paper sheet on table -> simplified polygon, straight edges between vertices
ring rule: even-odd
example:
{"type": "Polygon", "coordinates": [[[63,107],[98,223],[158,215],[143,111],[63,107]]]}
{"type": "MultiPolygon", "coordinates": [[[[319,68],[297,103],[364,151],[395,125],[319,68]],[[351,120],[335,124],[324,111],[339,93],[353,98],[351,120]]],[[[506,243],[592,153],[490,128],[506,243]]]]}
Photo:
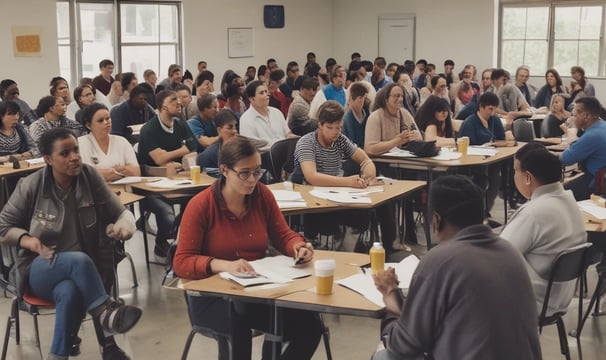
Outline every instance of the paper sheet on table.
{"type": "Polygon", "coordinates": [[[117,184],[115,185],[124,184],[129,184],[136,183],[144,181],[145,178],[138,176],[128,176],[111,182],[111,184],[117,184]]]}
{"type": "Polygon", "coordinates": [[[606,208],[602,207],[601,207],[596,204],[591,200],[583,200],[583,201],[576,202],[581,210],[581,211],[585,212],[589,214],[597,219],[601,220],[605,220],[606,218],[606,208]]]}
{"type": "Polygon", "coordinates": [[[277,203],[280,209],[299,208],[303,207],[307,207],[307,203],[304,201],[277,201],[277,203]]]}
{"type": "Polygon", "coordinates": [[[29,160],[25,160],[31,165],[37,164],[44,163],[44,158],[40,157],[41,158],[27,159],[29,160]]]}
{"type": "Polygon", "coordinates": [[[271,190],[277,202],[278,201],[304,201],[302,197],[300,192],[285,190],[271,190]]]}
{"type": "MultiPolygon", "coordinates": [[[[346,278],[335,281],[341,285],[349,288],[361,294],[366,298],[379,306],[385,307],[381,293],[377,290],[371,275],[367,270],[366,274],[362,273],[356,274],[346,278]]],[[[416,256],[410,255],[404,259],[399,263],[386,263],[384,268],[393,267],[396,271],[396,273],[400,282],[399,287],[403,289],[409,289],[411,279],[418,264],[419,260],[416,256]]]]}
{"type": "Polygon", "coordinates": [[[285,283],[290,282],[294,279],[310,276],[312,274],[310,266],[302,267],[294,267],[294,259],[280,254],[279,256],[269,257],[249,262],[249,263],[255,270],[255,272],[262,276],[253,278],[241,278],[226,272],[221,272],[220,275],[222,278],[231,280],[236,282],[243,286],[248,286],[272,283],[285,283]]]}
{"type": "Polygon", "coordinates": [[[368,204],[372,203],[371,199],[367,197],[344,192],[340,193],[330,192],[326,192],[315,190],[311,190],[309,194],[317,198],[326,199],[335,202],[339,203],[362,204],[368,204]]]}
{"type": "Polygon", "coordinates": [[[471,146],[469,147],[468,148],[467,155],[478,156],[493,156],[497,154],[498,150],[494,148],[480,147],[471,146]]]}
{"type": "Polygon", "coordinates": [[[176,188],[180,186],[181,185],[190,185],[192,184],[191,180],[176,180],[165,178],[160,178],[160,180],[159,181],[151,182],[148,184],[150,187],[159,188],[176,188]]]}
{"type": "Polygon", "coordinates": [[[449,152],[441,151],[439,155],[432,157],[432,159],[441,160],[456,160],[461,158],[462,154],[457,152],[449,152]]]}
{"type": "Polygon", "coordinates": [[[313,191],[325,192],[332,193],[346,193],[359,195],[363,195],[378,192],[384,192],[384,187],[380,185],[373,185],[375,186],[370,186],[366,188],[341,187],[334,187],[314,186],[313,191]]]}
{"type": "Polygon", "coordinates": [[[406,150],[400,149],[401,148],[394,147],[386,153],[384,155],[388,156],[401,157],[417,157],[417,156],[410,152],[406,150]]]}

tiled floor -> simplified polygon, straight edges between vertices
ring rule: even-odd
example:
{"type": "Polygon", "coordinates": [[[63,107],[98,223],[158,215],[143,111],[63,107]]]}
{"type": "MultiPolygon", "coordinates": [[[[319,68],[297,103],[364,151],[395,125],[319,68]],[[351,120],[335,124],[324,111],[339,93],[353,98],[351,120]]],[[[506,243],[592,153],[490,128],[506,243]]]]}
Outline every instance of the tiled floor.
{"type": "MultiPolygon", "coordinates": [[[[180,359],[184,343],[190,329],[182,292],[164,289],[160,286],[164,270],[160,265],[151,265],[149,271],[145,268],[141,233],[137,233],[134,238],[127,243],[127,249],[133,256],[137,269],[139,286],[133,290],[130,269],[125,260],[119,267],[121,297],[128,303],[143,307],[144,313],[138,326],[126,335],[116,337],[119,344],[135,359],[180,359]]],[[[346,316],[333,316],[327,315],[325,319],[331,331],[331,345],[334,359],[369,359],[378,342],[380,320],[346,316]]],[[[589,360],[606,359],[606,317],[602,318],[589,318],[581,336],[584,358],[589,360]]],[[[22,313],[22,338],[20,346],[15,346],[14,334],[9,341],[8,359],[39,359],[38,352],[34,345],[32,320],[29,315],[22,313]]],[[[83,338],[81,360],[101,359],[91,322],[85,320],[79,335],[83,338]]],[[[217,346],[214,341],[197,335],[191,348],[189,359],[216,359],[217,346]]],[[[559,353],[559,345],[556,328],[552,326],[544,330],[541,337],[544,359],[564,359],[559,353]]],[[[46,355],[52,335],[53,315],[41,317],[40,324],[43,355],[46,355]]],[[[565,320],[567,328],[572,329],[576,323],[577,299],[574,299],[565,320]]],[[[10,299],[0,297],[0,323],[4,324],[10,305],[10,299]]],[[[258,360],[262,336],[254,339],[254,358],[258,360]]],[[[578,359],[575,338],[568,337],[573,359],[578,359]]],[[[595,272],[592,268],[589,272],[590,288],[592,292],[596,280],[595,272]]],[[[319,346],[314,359],[326,359],[324,348],[319,346]]],[[[424,246],[414,246],[412,252],[421,255],[425,252],[424,246]]],[[[402,258],[408,254],[402,251],[395,253],[391,261],[402,258]]],[[[350,236],[344,246],[350,250],[353,246],[350,236]]],[[[419,228],[420,242],[425,240],[419,228]]],[[[4,333],[4,328],[0,328],[0,334],[4,333]]]]}

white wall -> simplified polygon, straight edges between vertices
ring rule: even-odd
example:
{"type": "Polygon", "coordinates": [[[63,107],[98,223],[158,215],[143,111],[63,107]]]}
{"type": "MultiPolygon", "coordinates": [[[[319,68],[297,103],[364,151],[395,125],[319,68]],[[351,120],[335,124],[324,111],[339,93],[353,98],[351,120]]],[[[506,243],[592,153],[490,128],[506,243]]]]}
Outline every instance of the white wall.
{"type": "MultiPolygon", "coordinates": [[[[321,62],[331,55],[333,4],[332,0],[273,0],[269,2],[254,0],[225,0],[221,1],[209,0],[183,0],[184,25],[184,42],[186,66],[196,76],[198,60],[208,61],[208,67],[215,75],[215,87],[217,87],[225,70],[231,69],[243,76],[247,67],[251,65],[257,68],[271,57],[276,59],[281,69],[286,70],[287,63],[294,60],[299,63],[302,72],[306,59],[306,52],[313,51],[321,62]],[[228,27],[252,27],[254,31],[254,57],[229,59],[227,51],[227,31],[228,27]],[[263,22],[263,4],[284,5],[285,11],[285,27],[281,29],[265,29],[263,22]]],[[[159,78],[163,78],[167,69],[161,69],[159,78]]]]}
{"type": "Polygon", "coordinates": [[[39,99],[49,93],[49,83],[51,78],[59,74],[58,51],[57,47],[56,4],[54,0],[24,0],[16,1],[2,0],[2,9],[0,13],[0,44],[2,44],[2,51],[0,51],[0,79],[10,78],[18,83],[22,99],[28,102],[32,109],[36,107],[39,99]],[[13,51],[12,26],[34,26],[42,28],[41,39],[41,57],[15,57],[13,51]]]}
{"type": "MultiPolygon", "coordinates": [[[[496,65],[494,42],[495,34],[493,14],[497,8],[495,4],[496,0],[379,0],[371,2],[364,0],[334,0],[335,10],[334,54],[337,60],[347,65],[352,52],[359,51],[364,59],[373,60],[378,55],[378,19],[380,15],[397,13],[404,14],[412,14],[416,16],[416,60],[423,58],[437,65],[438,71],[442,70],[442,63],[449,58],[455,61],[457,71],[462,69],[463,65],[468,63],[476,65],[479,70],[496,65]]],[[[404,59],[385,59],[389,62],[403,63],[404,59]]]]}

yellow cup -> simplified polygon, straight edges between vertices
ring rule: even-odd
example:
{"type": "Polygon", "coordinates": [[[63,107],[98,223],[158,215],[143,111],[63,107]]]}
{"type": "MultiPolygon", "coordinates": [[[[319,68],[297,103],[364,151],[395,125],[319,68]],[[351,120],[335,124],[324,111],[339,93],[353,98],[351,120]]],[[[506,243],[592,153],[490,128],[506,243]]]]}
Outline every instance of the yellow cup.
{"type": "Polygon", "coordinates": [[[462,154],[465,155],[467,155],[469,144],[469,137],[460,137],[457,141],[457,151],[462,154]]]}
{"type": "Polygon", "coordinates": [[[333,290],[334,278],[334,271],[336,267],[336,263],[334,259],[328,259],[324,260],[316,260],[314,264],[316,280],[316,293],[320,295],[327,295],[332,294],[333,290]]]}
{"type": "Polygon", "coordinates": [[[201,177],[200,166],[195,165],[190,167],[190,171],[191,179],[193,184],[197,184],[201,183],[201,177]]]}

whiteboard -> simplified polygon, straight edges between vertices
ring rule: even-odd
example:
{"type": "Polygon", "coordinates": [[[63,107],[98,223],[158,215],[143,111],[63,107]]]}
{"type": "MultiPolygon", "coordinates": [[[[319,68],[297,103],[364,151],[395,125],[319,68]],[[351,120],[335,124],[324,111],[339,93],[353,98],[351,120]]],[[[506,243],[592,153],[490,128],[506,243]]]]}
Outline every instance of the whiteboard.
{"type": "Polygon", "coordinates": [[[388,63],[393,62],[403,64],[405,60],[415,60],[415,17],[410,15],[402,15],[398,17],[393,15],[388,17],[379,16],[378,43],[378,55],[384,57],[388,63]]]}
{"type": "Polygon", "coordinates": [[[252,26],[245,28],[228,28],[228,58],[235,58],[254,57],[254,35],[252,26]]]}

